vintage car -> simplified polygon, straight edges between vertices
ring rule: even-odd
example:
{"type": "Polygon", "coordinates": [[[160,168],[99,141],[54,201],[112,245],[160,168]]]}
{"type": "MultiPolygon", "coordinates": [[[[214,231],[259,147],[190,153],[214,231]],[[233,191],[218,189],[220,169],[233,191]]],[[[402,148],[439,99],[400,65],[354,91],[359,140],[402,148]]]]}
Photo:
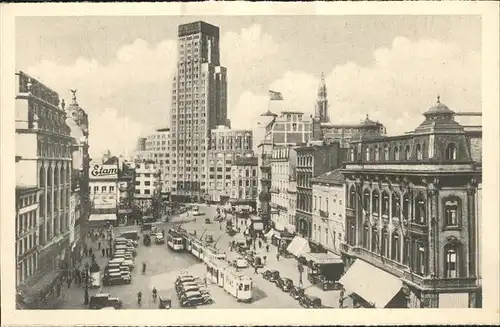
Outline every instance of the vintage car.
{"type": "Polygon", "coordinates": [[[237,231],[233,228],[227,228],[226,231],[229,236],[233,236],[237,234],[237,231]]]}
{"type": "Polygon", "coordinates": [[[158,296],[159,302],[159,306],[158,304],[159,309],[170,309],[171,307],[171,301],[170,297],[169,297],[165,295],[160,295],[158,296]]]}
{"type": "Polygon", "coordinates": [[[205,223],[207,224],[211,224],[211,219],[207,217],[206,219],[205,217],[205,223]]]}
{"type": "Polygon", "coordinates": [[[119,298],[115,297],[111,297],[108,293],[100,293],[93,296],[91,296],[89,303],[89,308],[92,309],[101,309],[107,307],[115,307],[113,308],[118,309],[122,308],[122,302],[119,298]]]}
{"type": "Polygon", "coordinates": [[[151,239],[150,235],[146,234],[145,236],[144,234],[143,240],[143,244],[146,246],[150,246],[151,244],[151,239]]]}
{"type": "Polygon", "coordinates": [[[130,274],[127,274],[119,272],[111,272],[109,273],[104,275],[103,279],[102,280],[104,286],[116,285],[125,284],[130,284],[131,282],[131,278],[130,274]]]}
{"type": "Polygon", "coordinates": [[[178,276],[175,282],[175,284],[176,286],[181,283],[188,281],[192,281],[196,278],[194,276],[190,275],[180,275],[182,276],[178,276]]]}
{"type": "Polygon", "coordinates": [[[264,279],[268,280],[269,281],[274,282],[278,279],[280,275],[279,276],[279,271],[275,270],[267,270],[262,273],[264,279]]]}
{"type": "Polygon", "coordinates": [[[303,297],[304,293],[304,289],[299,287],[295,285],[293,285],[290,290],[288,294],[296,300],[299,300],[302,295],[303,297]]]}
{"type": "Polygon", "coordinates": [[[280,277],[276,282],[276,284],[281,290],[288,293],[293,286],[293,282],[292,280],[288,278],[284,278],[280,277]]]}
{"type": "Polygon", "coordinates": [[[180,300],[180,303],[182,307],[194,307],[200,305],[211,304],[214,302],[210,295],[208,294],[203,294],[200,292],[195,291],[193,292],[188,292],[183,295],[180,300]]]}
{"type": "Polygon", "coordinates": [[[234,260],[234,266],[238,268],[247,268],[249,265],[247,259],[245,259],[245,258],[241,256],[234,260]]]}
{"type": "Polygon", "coordinates": [[[299,304],[304,307],[307,308],[313,308],[317,309],[318,308],[322,308],[322,303],[320,298],[306,294],[304,293],[299,299],[299,304]]]}
{"type": "Polygon", "coordinates": [[[164,238],[162,233],[156,233],[155,236],[155,243],[158,244],[164,244],[165,242],[165,238],[164,238]]]}

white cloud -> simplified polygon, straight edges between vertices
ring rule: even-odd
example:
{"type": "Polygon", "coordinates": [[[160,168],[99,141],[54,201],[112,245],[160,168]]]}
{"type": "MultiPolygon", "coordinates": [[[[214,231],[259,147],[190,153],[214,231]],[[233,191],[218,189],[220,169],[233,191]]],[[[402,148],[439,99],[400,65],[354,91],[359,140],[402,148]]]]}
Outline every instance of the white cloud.
{"type": "MultiPolygon", "coordinates": [[[[396,38],[391,47],[378,49],[373,55],[373,63],[361,66],[353,62],[338,66],[325,74],[330,103],[330,115],[333,122],[344,123],[357,122],[367,114],[386,125],[389,133],[396,134],[413,129],[422,121],[421,113],[434,103],[437,95],[453,110],[480,110],[481,100],[480,54],[433,40],[412,41],[405,38],[396,38]]],[[[135,146],[137,137],[153,132],[154,128],[167,126],[170,107],[172,76],[175,72],[177,53],[176,40],[165,40],[153,46],[140,39],[117,50],[115,59],[106,64],[81,58],[70,64],[61,64],[45,61],[24,70],[55,90],[69,103],[69,88],[77,88],[79,104],[89,113],[92,155],[99,156],[107,147],[115,154],[122,153],[124,148],[131,149],[135,146]],[[124,132],[122,128],[125,114],[128,118],[128,129],[124,132]]],[[[258,116],[269,108],[267,88],[284,93],[285,102],[272,102],[270,109],[275,112],[285,109],[313,112],[320,77],[304,71],[288,71],[268,85],[261,80],[268,78],[276,61],[292,55],[287,45],[278,44],[272,37],[263,32],[260,25],[253,25],[236,32],[228,32],[221,36],[221,63],[228,68],[229,94],[228,113],[234,128],[252,128],[258,116]]]]}
{"type": "MultiPolygon", "coordinates": [[[[337,123],[354,123],[360,121],[368,113],[372,119],[385,123],[389,134],[400,134],[413,129],[423,120],[422,113],[435,103],[437,94],[441,95],[441,101],[456,111],[481,111],[481,58],[479,53],[462,49],[453,44],[448,44],[433,40],[412,41],[402,37],[397,37],[390,48],[381,48],[374,52],[372,65],[360,66],[352,62],[335,67],[331,72],[326,72],[326,82],[329,95],[331,121],[337,123]]],[[[268,86],[273,90],[282,92],[285,99],[284,103],[287,109],[303,111],[307,113],[313,113],[317,90],[319,83],[319,76],[299,71],[289,71],[268,86]]],[[[243,93],[244,101],[238,101],[233,114],[233,126],[245,126],[249,110],[255,110],[260,113],[266,111],[268,101],[262,101],[263,94],[251,98],[248,93],[243,93]]]]}

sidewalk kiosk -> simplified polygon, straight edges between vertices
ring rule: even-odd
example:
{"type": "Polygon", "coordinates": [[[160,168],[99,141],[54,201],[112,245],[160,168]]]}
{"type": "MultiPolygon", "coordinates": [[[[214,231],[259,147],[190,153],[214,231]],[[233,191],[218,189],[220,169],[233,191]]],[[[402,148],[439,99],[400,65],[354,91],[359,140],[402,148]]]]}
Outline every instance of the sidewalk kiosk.
{"type": "Polygon", "coordinates": [[[305,253],[303,256],[307,262],[308,280],[314,285],[315,285],[324,291],[333,290],[340,288],[338,281],[341,277],[344,271],[344,264],[342,260],[338,255],[331,253],[305,253]]]}

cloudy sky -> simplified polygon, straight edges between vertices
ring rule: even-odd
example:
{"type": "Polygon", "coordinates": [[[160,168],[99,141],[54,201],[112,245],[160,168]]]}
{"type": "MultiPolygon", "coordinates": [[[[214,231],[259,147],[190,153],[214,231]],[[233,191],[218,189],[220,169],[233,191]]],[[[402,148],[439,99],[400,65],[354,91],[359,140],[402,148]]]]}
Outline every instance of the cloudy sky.
{"type": "Polygon", "coordinates": [[[89,113],[92,155],[99,155],[108,147],[115,155],[134,148],[138,136],[144,136],[158,128],[168,126],[172,77],[175,72],[177,25],[200,19],[219,26],[221,31],[221,64],[228,68],[228,114],[234,128],[251,128],[259,114],[268,109],[268,89],[282,92],[285,99],[275,110],[288,109],[312,113],[321,72],[325,73],[329,96],[331,121],[337,123],[356,123],[366,115],[385,124],[390,135],[399,134],[410,130],[420,123],[424,111],[435,103],[437,94],[454,111],[481,111],[481,20],[478,16],[183,16],[102,17],[21,17],[16,19],[16,67],[37,78],[56,91],[68,102],[71,88],[77,88],[79,104],[89,113]]]}

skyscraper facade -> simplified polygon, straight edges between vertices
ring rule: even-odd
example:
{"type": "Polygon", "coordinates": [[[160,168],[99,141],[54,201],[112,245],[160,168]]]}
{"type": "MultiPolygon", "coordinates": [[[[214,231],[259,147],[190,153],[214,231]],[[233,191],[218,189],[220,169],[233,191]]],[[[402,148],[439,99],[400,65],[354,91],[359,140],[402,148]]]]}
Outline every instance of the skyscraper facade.
{"type": "Polygon", "coordinates": [[[227,120],[227,73],[225,67],[220,66],[219,41],[219,28],[204,22],[199,21],[191,23],[180,25],[178,29],[178,62],[176,75],[173,79],[172,90],[171,123],[171,151],[172,155],[170,159],[171,187],[172,197],[179,200],[186,199],[199,199],[207,192],[207,169],[208,151],[210,147],[210,131],[218,125],[224,125],[227,120]]]}

